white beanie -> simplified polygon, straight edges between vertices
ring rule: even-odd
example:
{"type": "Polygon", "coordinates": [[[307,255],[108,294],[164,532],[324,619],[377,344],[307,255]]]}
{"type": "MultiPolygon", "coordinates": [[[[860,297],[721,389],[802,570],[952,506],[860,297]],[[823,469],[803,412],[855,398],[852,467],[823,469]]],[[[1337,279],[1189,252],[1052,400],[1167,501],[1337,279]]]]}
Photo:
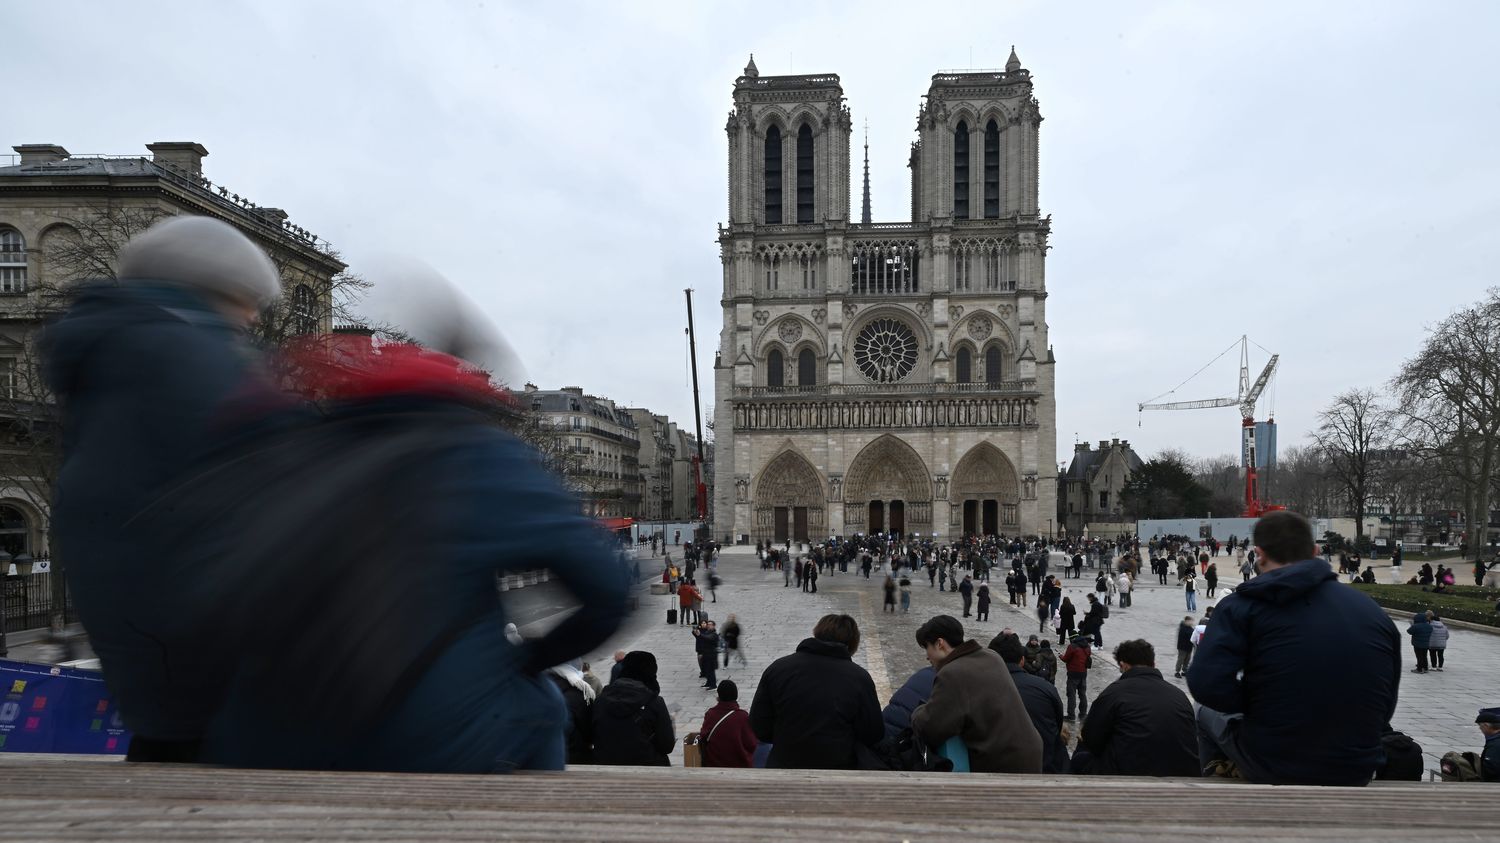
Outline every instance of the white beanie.
{"type": "Polygon", "coordinates": [[[147,231],[131,240],[122,250],[119,257],[119,276],[125,280],[158,282],[207,292],[265,309],[281,297],[281,283],[275,267],[265,252],[234,227],[217,219],[199,216],[176,216],[152,225],[147,231]]]}
{"type": "Polygon", "coordinates": [[[493,323],[483,315],[476,304],[438,271],[420,260],[407,256],[385,255],[372,259],[372,267],[363,274],[370,286],[359,306],[360,314],[373,323],[372,327],[387,327],[397,329],[419,345],[463,360],[489,373],[496,383],[512,387],[525,381],[525,373],[518,356],[493,323]]]}

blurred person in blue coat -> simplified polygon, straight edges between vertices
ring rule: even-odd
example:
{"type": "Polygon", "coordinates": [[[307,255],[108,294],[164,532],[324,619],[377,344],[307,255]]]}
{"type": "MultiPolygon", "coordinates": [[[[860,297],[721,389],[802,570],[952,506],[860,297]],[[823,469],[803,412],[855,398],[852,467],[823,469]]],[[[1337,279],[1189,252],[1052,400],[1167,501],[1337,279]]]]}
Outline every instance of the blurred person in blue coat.
{"type": "Polygon", "coordinates": [[[290,365],[327,415],[307,428],[263,443],[209,499],[254,497],[257,507],[219,508],[214,515],[236,521],[255,549],[224,548],[219,578],[200,584],[207,604],[231,607],[224,618],[238,644],[232,683],[204,744],[205,761],[251,767],[480,773],[563,768],[566,708],[544,670],[579,657],[602,644],[624,619],[628,577],[603,530],[583,515],[575,496],[543,468],[534,450],[500,428],[511,399],[491,385],[491,373],[506,379],[514,357],[471,305],[434,270],[390,262],[374,288],[397,300],[390,321],[420,345],[344,336],[311,341],[290,365]],[[505,636],[507,615],[496,588],[496,574],[544,567],[572,594],[577,609],[545,634],[515,642],[505,636]]]}
{"type": "Polygon", "coordinates": [[[59,402],[63,427],[61,463],[52,515],[54,545],[82,622],[133,737],[127,758],[150,761],[192,761],[224,677],[212,637],[187,606],[187,596],[160,561],[169,550],[155,537],[127,528],[133,516],[223,442],[236,406],[269,409],[284,401],[261,372],[259,357],[247,339],[247,327],[280,296],[280,278],[266,254],[232,226],[211,218],[184,216],[161,221],[125,245],[118,258],[118,283],[96,282],[81,286],[64,315],[44,332],[41,342],[44,378],[59,402]]]}

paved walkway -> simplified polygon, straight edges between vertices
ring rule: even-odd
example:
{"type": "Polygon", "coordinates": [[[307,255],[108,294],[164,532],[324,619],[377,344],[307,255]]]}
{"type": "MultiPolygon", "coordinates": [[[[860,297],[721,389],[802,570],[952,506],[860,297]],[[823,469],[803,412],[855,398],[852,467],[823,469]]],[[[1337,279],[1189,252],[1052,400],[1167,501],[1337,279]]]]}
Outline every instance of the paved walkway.
{"type": "MultiPolygon", "coordinates": [[[[731,678],[739,685],[741,705],[748,707],[761,673],[776,658],[791,653],[824,613],[846,612],[858,619],[863,639],[855,660],[871,671],[883,705],[907,677],[927,663],[913,636],[916,628],[934,614],[947,613],[963,619],[966,635],[986,643],[1008,625],[1025,638],[1039,627],[1032,608],[1011,607],[1006,600],[1003,579],[992,582],[992,617],[987,623],[963,618],[959,595],[929,587],[925,575],[913,579],[911,614],[882,613],[882,574],[876,573],[868,580],[854,572],[821,576],[818,594],[804,594],[794,586],[784,587],[781,572],[761,572],[752,548],[725,548],[718,568],[724,581],[718,603],[705,606],[711,618],[722,624],[729,613],[736,613],[744,631],[743,643],[750,665],[719,670],[718,679],[731,678]]],[[[1492,634],[1454,629],[1444,673],[1404,674],[1394,726],[1420,742],[1433,769],[1442,753],[1455,749],[1477,751],[1483,743],[1472,721],[1480,706],[1500,705],[1500,640],[1492,634]]],[[[616,638],[591,658],[602,678],[606,678],[613,649],[646,649],[658,655],[663,698],[672,712],[678,736],[697,729],[716,696],[700,687],[691,634],[686,626],[666,626],[664,615],[676,596],[642,596],[640,608],[616,638]]],[[[1106,646],[1089,675],[1090,700],[1120,674],[1108,656],[1120,640],[1143,637],[1155,646],[1165,677],[1187,691],[1185,681],[1172,678],[1177,626],[1186,612],[1180,589],[1156,584],[1141,582],[1131,608],[1112,607],[1103,631],[1106,646]]],[[[1087,568],[1083,580],[1064,580],[1064,594],[1083,606],[1095,580],[1087,568]]],[[[1210,602],[1200,593],[1198,618],[1210,602]]],[[[1408,671],[1413,660],[1409,648],[1402,648],[1408,671]]],[[[674,763],[680,763],[681,744],[674,751],[674,763]]],[[[1405,642],[1405,623],[1397,624],[1405,642]]]]}

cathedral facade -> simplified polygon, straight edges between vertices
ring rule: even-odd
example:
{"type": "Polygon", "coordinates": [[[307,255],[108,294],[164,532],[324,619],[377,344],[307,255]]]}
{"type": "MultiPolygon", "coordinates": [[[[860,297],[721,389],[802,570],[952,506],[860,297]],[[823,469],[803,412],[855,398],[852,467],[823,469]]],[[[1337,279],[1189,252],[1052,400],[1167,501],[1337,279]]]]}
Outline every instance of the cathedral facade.
{"type": "Polygon", "coordinates": [[[952,538],[967,534],[1044,535],[1055,532],[1056,494],[1054,364],[1045,317],[1045,258],[1051,221],[1038,210],[1038,106],[1030,75],[1012,51],[1006,70],[938,73],[918,114],[918,140],[911,145],[911,221],[871,222],[866,146],[862,214],[850,217],[852,121],[837,75],[760,76],[752,60],[734,86],[734,109],[728,118],[728,224],[720,227],[723,323],[715,369],[714,536],[727,541],[786,541],[883,532],[952,538]]]}

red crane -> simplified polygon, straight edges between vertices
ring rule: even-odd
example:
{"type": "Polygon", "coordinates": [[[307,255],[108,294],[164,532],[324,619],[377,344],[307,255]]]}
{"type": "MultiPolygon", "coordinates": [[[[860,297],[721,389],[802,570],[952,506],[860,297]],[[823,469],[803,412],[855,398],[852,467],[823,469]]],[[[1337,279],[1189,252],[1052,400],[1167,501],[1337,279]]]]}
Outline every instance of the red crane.
{"type": "Polygon", "coordinates": [[[1149,410],[1186,410],[1238,406],[1241,414],[1241,444],[1242,466],[1245,476],[1244,517],[1258,517],[1266,512],[1285,508],[1266,502],[1259,484],[1259,466],[1273,464],[1275,459],[1274,427],[1274,408],[1266,422],[1266,444],[1270,451],[1263,460],[1257,450],[1257,423],[1255,419],[1255,406],[1276,371],[1280,355],[1271,354],[1269,361],[1254,382],[1250,382],[1249,371],[1248,337],[1243,335],[1237,343],[1242,353],[1237,397],[1156,403],[1157,399],[1171,395],[1233,349],[1232,345],[1176,388],[1138,405],[1138,412],[1149,410]]]}

